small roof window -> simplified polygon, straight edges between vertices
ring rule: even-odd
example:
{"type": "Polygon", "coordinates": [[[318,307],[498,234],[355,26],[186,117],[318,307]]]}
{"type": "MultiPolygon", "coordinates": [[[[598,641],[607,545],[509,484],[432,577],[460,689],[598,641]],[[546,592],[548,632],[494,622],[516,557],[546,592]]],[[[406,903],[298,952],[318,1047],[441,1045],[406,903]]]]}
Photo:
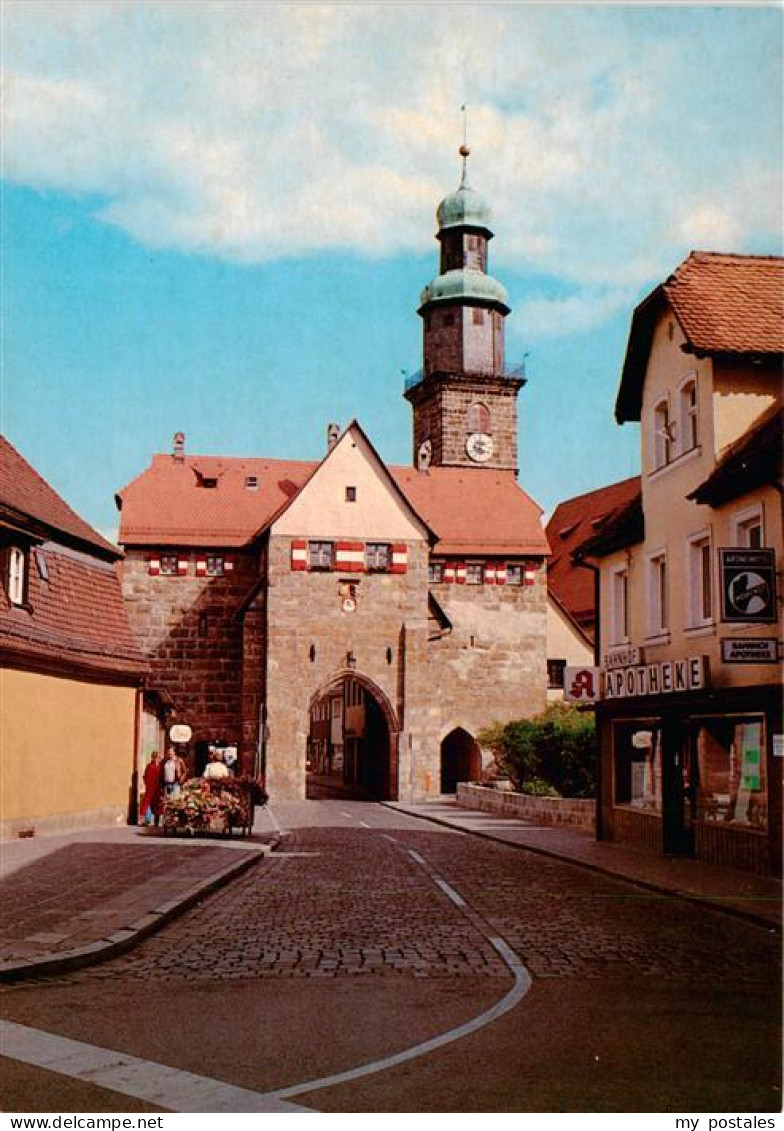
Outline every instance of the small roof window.
{"type": "Polygon", "coordinates": [[[48,582],[50,580],[47,560],[44,550],[40,548],[34,548],[34,557],[39,576],[43,581],[48,582]]]}
{"type": "Polygon", "coordinates": [[[257,476],[253,475],[245,475],[244,485],[247,490],[258,490],[259,482],[257,476]]]}

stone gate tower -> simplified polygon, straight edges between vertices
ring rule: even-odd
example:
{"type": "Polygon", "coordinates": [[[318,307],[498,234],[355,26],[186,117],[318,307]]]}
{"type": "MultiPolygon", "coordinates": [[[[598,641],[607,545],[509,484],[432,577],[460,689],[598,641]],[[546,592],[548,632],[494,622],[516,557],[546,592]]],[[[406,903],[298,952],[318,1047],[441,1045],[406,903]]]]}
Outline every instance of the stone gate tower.
{"type": "Polygon", "coordinates": [[[460,148],[464,169],[459,189],[445,198],[437,208],[438,238],[440,245],[440,274],[423,289],[419,313],[423,320],[423,368],[406,381],[405,395],[413,407],[414,464],[423,470],[430,466],[489,468],[517,471],[517,393],[524,383],[522,369],[508,369],[505,359],[505,318],[509,311],[506,289],[487,272],[490,213],[487,202],[468,185],[466,164],[469,151],[465,145],[460,148]]]}

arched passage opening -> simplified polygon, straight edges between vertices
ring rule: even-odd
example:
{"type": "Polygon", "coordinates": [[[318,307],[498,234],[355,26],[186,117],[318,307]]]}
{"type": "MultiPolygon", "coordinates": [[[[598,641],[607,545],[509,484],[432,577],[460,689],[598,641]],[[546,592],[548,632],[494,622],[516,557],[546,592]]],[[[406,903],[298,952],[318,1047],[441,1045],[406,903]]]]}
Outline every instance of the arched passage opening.
{"type": "Polygon", "coordinates": [[[397,765],[397,729],[393,712],[383,693],[369,681],[353,674],[346,674],[320,690],[311,701],[307,759],[306,798],[311,799],[327,799],[332,797],[380,800],[396,800],[398,796],[397,765]]]}
{"type": "Polygon", "coordinates": [[[471,734],[459,726],[453,730],[441,742],[441,793],[456,793],[458,782],[477,781],[481,779],[481,749],[471,734]]]}

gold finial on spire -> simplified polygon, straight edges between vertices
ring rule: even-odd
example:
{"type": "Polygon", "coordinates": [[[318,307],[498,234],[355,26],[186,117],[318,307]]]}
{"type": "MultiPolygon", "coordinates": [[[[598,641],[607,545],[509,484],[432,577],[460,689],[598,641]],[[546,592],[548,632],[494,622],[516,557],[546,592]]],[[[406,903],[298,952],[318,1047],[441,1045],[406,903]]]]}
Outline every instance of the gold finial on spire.
{"type": "Polygon", "coordinates": [[[468,187],[467,174],[467,159],[470,154],[470,149],[467,143],[467,104],[462,104],[461,109],[463,117],[463,142],[459,148],[459,153],[462,158],[463,164],[461,182],[461,187],[468,187]]]}

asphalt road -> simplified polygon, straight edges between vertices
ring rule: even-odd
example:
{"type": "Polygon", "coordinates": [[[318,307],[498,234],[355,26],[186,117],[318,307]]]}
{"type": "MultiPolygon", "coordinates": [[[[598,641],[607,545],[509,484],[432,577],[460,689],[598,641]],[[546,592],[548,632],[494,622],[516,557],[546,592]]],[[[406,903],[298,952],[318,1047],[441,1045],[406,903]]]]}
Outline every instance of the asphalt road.
{"type": "MultiPolygon", "coordinates": [[[[559,862],[452,831],[370,803],[313,801],[274,807],[286,833],[280,850],[127,955],[80,973],[7,987],[0,994],[0,1013],[21,1025],[142,1058],[141,1077],[162,1065],[262,1094],[292,1091],[291,1103],[322,1112],[777,1112],[781,1110],[779,938],[766,929],[559,862]],[[509,1010],[466,1035],[385,1068],[377,1062],[454,1031],[506,1000],[509,1010]],[[337,1083],[318,1083],[365,1065],[372,1070],[337,1083]],[[526,970],[514,972],[515,954],[526,970]]],[[[3,1108],[12,1111],[150,1111],[177,1107],[71,1077],[56,1058],[46,1069],[5,1057],[2,1064],[3,1108]]]]}

